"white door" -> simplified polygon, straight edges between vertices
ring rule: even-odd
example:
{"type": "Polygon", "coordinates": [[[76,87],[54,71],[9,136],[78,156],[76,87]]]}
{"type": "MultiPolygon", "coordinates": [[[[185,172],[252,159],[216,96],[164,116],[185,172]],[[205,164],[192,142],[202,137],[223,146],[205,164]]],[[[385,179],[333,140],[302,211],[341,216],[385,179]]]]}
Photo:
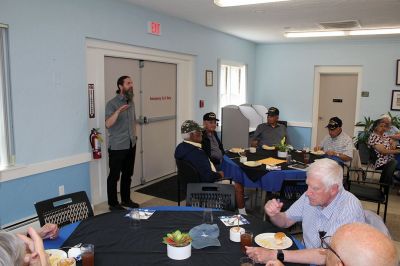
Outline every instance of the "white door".
{"type": "MultiPolygon", "coordinates": [[[[137,123],[135,128],[137,137],[136,156],[134,174],[132,181],[132,186],[136,186],[144,183],[175,172],[175,163],[173,155],[176,144],[176,65],[156,62],[113,57],[105,57],[104,65],[105,73],[105,103],[115,96],[117,88],[116,82],[120,76],[127,75],[132,78],[134,85],[134,97],[135,109],[137,121],[144,117],[146,118],[146,123],[141,125],[137,123]]],[[[105,158],[108,164],[108,153],[105,158]]],[[[109,140],[106,138],[106,146],[109,140]]]]}
{"type": "Polygon", "coordinates": [[[141,116],[145,119],[146,123],[142,126],[143,162],[143,173],[144,181],[147,182],[175,172],[176,170],[174,155],[176,140],[176,105],[177,69],[176,64],[165,63],[146,61],[142,61],[141,75],[142,105],[141,116]]]}
{"type": "Polygon", "coordinates": [[[336,116],[340,118],[343,122],[343,131],[351,137],[354,135],[354,128],[356,116],[357,88],[358,76],[357,74],[320,74],[320,82],[318,116],[317,143],[319,145],[321,141],[328,133],[327,129],[325,127],[328,123],[330,118],[336,116]]]}

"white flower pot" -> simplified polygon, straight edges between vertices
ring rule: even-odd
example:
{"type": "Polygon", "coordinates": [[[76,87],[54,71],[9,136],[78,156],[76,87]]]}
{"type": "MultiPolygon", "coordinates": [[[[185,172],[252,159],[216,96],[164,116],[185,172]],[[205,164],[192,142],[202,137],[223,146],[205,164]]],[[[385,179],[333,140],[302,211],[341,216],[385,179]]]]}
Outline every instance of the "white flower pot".
{"type": "Polygon", "coordinates": [[[169,258],[176,260],[183,260],[189,258],[191,255],[191,242],[189,245],[182,247],[177,247],[169,245],[167,245],[167,254],[169,258]]]}
{"type": "Polygon", "coordinates": [[[277,157],[278,156],[280,158],[286,158],[288,154],[288,152],[284,152],[278,151],[277,157]]]}

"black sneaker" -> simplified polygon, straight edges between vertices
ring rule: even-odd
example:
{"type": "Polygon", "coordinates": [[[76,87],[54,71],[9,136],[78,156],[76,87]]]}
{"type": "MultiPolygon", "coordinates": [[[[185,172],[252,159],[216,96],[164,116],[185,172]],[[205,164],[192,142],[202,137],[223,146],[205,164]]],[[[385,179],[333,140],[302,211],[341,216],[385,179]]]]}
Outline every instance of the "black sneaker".
{"type": "Polygon", "coordinates": [[[131,200],[128,202],[121,202],[121,205],[125,207],[132,208],[139,208],[139,204],[136,203],[131,200]]]}
{"type": "Polygon", "coordinates": [[[119,204],[115,205],[109,205],[109,210],[112,211],[127,210],[124,208],[119,204]]]}

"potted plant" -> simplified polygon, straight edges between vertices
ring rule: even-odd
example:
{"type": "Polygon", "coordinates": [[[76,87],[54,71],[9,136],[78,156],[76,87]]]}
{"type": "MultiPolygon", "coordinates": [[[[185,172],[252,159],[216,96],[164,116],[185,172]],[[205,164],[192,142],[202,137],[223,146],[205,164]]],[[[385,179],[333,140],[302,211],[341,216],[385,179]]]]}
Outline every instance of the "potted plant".
{"type": "Polygon", "coordinates": [[[169,233],[164,237],[163,238],[163,243],[167,245],[167,254],[169,258],[176,260],[183,260],[189,258],[191,255],[191,244],[192,240],[188,233],[183,233],[179,230],[176,230],[176,231],[169,233]]]}
{"type": "Polygon", "coordinates": [[[278,144],[275,146],[278,151],[277,157],[278,156],[280,158],[286,158],[289,150],[293,147],[292,146],[285,143],[286,139],[287,138],[283,137],[279,144],[278,144]]]}

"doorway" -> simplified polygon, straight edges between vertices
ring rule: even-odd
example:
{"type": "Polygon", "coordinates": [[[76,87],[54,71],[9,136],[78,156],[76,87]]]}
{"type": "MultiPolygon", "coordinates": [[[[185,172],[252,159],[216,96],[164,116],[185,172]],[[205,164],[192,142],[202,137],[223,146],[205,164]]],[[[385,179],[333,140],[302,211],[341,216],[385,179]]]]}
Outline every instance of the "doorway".
{"type": "MultiPolygon", "coordinates": [[[[176,64],[112,57],[106,56],[104,64],[105,71],[104,75],[105,79],[105,104],[116,95],[116,81],[120,76],[127,75],[132,78],[134,85],[134,96],[135,110],[137,121],[141,120],[145,123],[136,123],[135,127],[137,139],[135,169],[132,181],[132,186],[137,186],[170,174],[175,173],[175,161],[173,155],[176,144],[176,64]]],[[[104,146],[107,147],[108,139],[106,136],[104,146]]]]}
{"type": "Polygon", "coordinates": [[[315,74],[313,118],[312,139],[312,146],[317,146],[328,133],[326,127],[331,117],[338,116],[343,122],[343,131],[351,137],[355,136],[356,130],[355,125],[358,114],[361,83],[361,67],[354,66],[356,67],[315,67],[315,74]]]}
{"type": "MultiPolygon", "coordinates": [[[[138,160],[141,156],[137,150],[135,166],[135,176],[132,181],[134,186],[171,173],[176,171],[173,152],[177,143],[181,142],[180,126],[184,120],[193,119],[194,64],[195,60],[194,56],[175,53],[140,47],[91,39],[87,39],[86,62],[87,80],[88,84],[93,84],[95,89],[95,118],[89,118],[89,128],[98,128],[106,137],[105,119],[105,102],[115,94],[116,88],[116,83],[119,73],[112,74],[117,77],[106,81],[105,74],[108,57],[118,60],[129,69],[130,73],[123,73],[134,77],[135,107],[137,117],[146,116],[148,123],[141,126],[136,126],[137,134],[145,135],[146,139],[139,136],[138,149],[142,144],[146,146],[146,142],[154,142],[154,134],[158,133],[157,146],[153,154],[144,152],[142,161],[138,160]],[[160,72],[167,73],[174,72],[175,79],[170,82],[165,80],[162,75],[153,76],[153,70],[159,71],[159,68],[164,69],[160,72]],[[139,84],[143,89],[143,96],[149,100],[149,104],[140,104],[140,94],[137,89],[139,84]],[[175,88],[175,92],[166,92],[166,83],[175,88]],[[148,76],[148,82],[144,84],[140,75],[148,76]],[[172,152],[163,146],[172,140],[173,144],[169,146],[172,152]],[[141,61],[145,64],[142,70],[137,68],[141,61]],[[145,86],[153,86],[154,90],[145,89],[145,86]],[[158,85],[153,82],[162,81],[158,85]],[[146,173],[146,166],[149,170],[146,173]],[[136,179],[136,175],[141,177],[136,179]],[[162,125],[167,123],[169,126],[162,125]],[[169,140],[164,142],[165,138],[169,140]]],[[[106,183],[108,172],[108,156],[106,146],[102,144],[103,158],[91,161],[90,165],[91,187],[91,199],[93,204],[97,204],[107,200],[106,183]]]]}

